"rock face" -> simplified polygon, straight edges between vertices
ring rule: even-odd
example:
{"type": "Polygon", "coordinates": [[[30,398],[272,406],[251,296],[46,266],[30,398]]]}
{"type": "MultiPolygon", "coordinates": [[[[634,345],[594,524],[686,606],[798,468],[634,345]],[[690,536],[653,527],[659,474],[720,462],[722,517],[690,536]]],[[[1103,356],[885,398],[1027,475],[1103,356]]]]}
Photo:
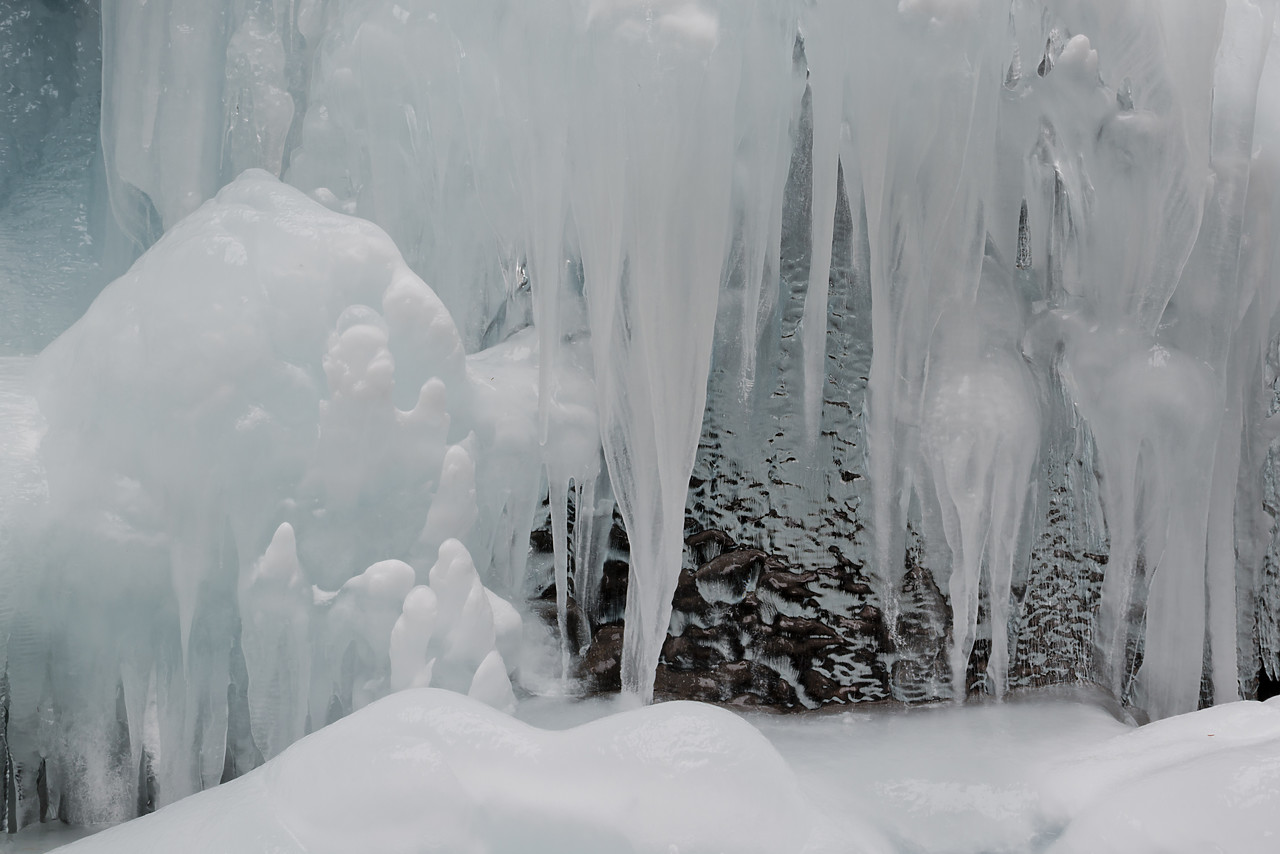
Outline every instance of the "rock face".
{"type": "MultiPolygon", "coordinates": [[[[882,611],[874,602],[873,590],[855,566],[832,559],[832,566],[815,571],[797,571],[775,556],[758,549],[740,547],[727,534],[715,528],[691,534],[687,540],[688,564],[682,570],[674,600],[670,632],[663,648],[655,687],[658,697],[702,700],[739,706],[787,709],[815,708],[827,704],[889,699],[890,693],[885,654],[889,640],[882,611]]],[[[578,662],[577,674],[590,692],[618,691],[622,638],[621,620],[612,619],[595,626],[590,645],[578,662]]],[[[615,559],[606,566],[604,613],[620,616],[622,608],[614,597],[625,597],[626,563],[615,559]]]]}
{"type": "MultiPolygon", "coordinates": [[[[820,562],[811,553],[802,567],[779,554],[741,544],[720,528],[700,528],[690,511],[684,564],[674,598],[670,627],[657,672],[655,693],[659,699],[690,699],[742,707],[799,710],[870,701],[929,702],[952,697],[947,656],[952,631],[948,601],[930,566],[928,547],[913,528],[910,532],[895,617],[886,615],[876,579],[832,546],[820,562]]],[[[1090,634],[1105,555],[1083,551],[1069,531],[1054,528],[1068,522],[1069,488],[1063,487],[1050,504],[1041,542],[1033,547],[1030,569],[1015,587],[1015,608],[1010,630],[1010,684],[1016,687],[1087,681],[1090,677],[1090,634]]],[[[629,545],[620,519],[615,517],[595,617],[586,616],[571,589],[568,613],[571,637],[590,638],[575,660],[575,674],[586,693],[619,692],[629,545]]],[[[980,635],[970,659],[966,684],[969,695],[990,692],[986,669],[992,643],[988,601],[980,602],[980,635]]],[[[554,626],[555,589],[548,579],[535,608],[554,626]]],[[[532,551],[549,563],[552,543],[544,528],[534,533],[532,551]]]]}

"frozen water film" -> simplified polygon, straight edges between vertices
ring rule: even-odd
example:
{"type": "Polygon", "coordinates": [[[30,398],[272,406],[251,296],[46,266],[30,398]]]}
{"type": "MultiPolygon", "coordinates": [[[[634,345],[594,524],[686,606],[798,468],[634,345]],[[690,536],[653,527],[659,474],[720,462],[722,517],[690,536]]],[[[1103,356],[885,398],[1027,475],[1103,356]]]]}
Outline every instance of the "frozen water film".
{"type": "MultiPolygon", "coordinates": [[[[163,838],[212,809],[238,811],[288,850],[351,850],[355,827],[304,795],[276,816],[261,805],[283,778],[338,773],[334,750],[378,755],[377,791],[431,798],[443,850],[516,850],[537,796],[479,784],[485,767],[546,787],[530,755],[561,756],[583,803],[530,832],[561,850],[593,850],[587,814],[618,850],[652,850],[673,833],[693,850],[821,850],[831,840],[780,835],[749,798],[750,780],[773,780],[775,799],[800,798],[780,758],[747,726],[707,710],[634,711],[554,737],[502,718],[533,698],[623,691],[630,705],[677,698],[795,710],[879,700],[959,700],[1063,683],[1092,683],[1127,720],[1169,720],[1120,738],[1169,750],[1215,704],[1243,731],[1275,724],[1253,704],[1280,685],[1280,310],[1280,51],[1275,0],[35,0],[0,4],[0,633],[4,828],[120,821],[243,776],[221,793],[148,825],[163,838]],[[593,790],[608,775],[643,781],[698,766],[763,824],[713,843],[716,811],[686,817],[679,787],[666,793],[651,829],[593,790]],[[674,746],[656,757],[640,742],[666,733],[674,746]],[[468,823],[492,798],[491,828],[468,823]]],[[[1032,838],[1041,849],[1091,851],[1124,809],[1145,816],[1197,774],[1228,781],[1240,755],[1181,757],[1107,778],[1117,800],[1087,804],[1045,789],[1032,838]]]]}

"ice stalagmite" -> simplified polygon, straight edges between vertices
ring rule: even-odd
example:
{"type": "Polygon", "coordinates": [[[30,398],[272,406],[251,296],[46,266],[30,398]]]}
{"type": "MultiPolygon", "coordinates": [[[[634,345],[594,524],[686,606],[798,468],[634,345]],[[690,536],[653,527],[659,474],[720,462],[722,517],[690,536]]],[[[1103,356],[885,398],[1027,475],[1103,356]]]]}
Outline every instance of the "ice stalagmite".
{"type": "Polygon", "coordinates": [[[310,692],[310,614],[313,596],[297,560],[294,530],[284,522],[277,530],[263,556],[243,571],[239,581],[238,598],[242,623],[241,640],[249,682],[247,687],[251,729],[255,744],[266,758],[274,756],[305,733],[310,692]]]}

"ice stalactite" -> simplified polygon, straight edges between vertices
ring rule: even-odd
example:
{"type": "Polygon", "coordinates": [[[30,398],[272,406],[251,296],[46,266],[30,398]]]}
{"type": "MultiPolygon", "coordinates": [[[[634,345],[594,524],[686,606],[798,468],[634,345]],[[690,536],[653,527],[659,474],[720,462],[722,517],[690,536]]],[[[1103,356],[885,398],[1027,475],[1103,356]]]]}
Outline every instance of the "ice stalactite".
{"type": "Polygon", "coordinates": [[[852,53],[851,94],[847,108],[855,153],[848,176],[857,176],[865,206],[869,249],[873,346],[867,397],[867,443],[874,504],[875,566],[883,584],[890,626],[895,626],[896,600],[902,580],[907,509],[913,487],[926,374],[939,369],[930,364],[929,342],[943,314],[975,302],[984,257],[988,192],[992,176],[996,115],[1004,57],[998,49],[1007,21],[994,4],[948,7],[949,27],[940,27],[928,4],[911,4],[899,12],[861,6],[848,26],[858,40],[852,53]],[[894,72],[888,87],[874,65],[874,40],[894,32],[894,72]]]}
{"type": "Polygon", "coordinates": [[[288,80],[286,41],[291,44],[293,1],[271,0],[242,4],[167,1],[153,5],[103,3],[103,46],[104,84],[102,138],[113,210],[126,231],[143,249],[244,168],[257,167],[281,174],[285,143],[296,110],[288,80]]]}
{"type": "MultiPolygon", "coordinates": [[[[1160,715],[1194,708],[1200,685],[1200,653],[1204,645],[1205,563],[1211,475],[1221,393],[1211,382],[1209,353],[1185,353],[1176,321],[1192,306],[1196,275],[1184,269],[1201,222],[1209,148],[1210,94],[1217,43],[1196,36],[1220,28],[1223,7],[1206,4],[1170,23],[1160,43],[1148,30],[1123,43],[1114,37],[1139,10],[1081,5],[1060,11],[1039,78],[1025,84],[1039,99],[1010,102],[1004,116],[1011,131],[1030,104],[1039,104],[1040,117],[1023,119],[1024,139],[1037,132],[1042,191],[1029,193],[1033,246],[1043,245],[1049,268],[1040,290],[1052,310],[1067,321],[1058,373],[1098,445],[1101,495],[1111,544],[1099,622],[1098,654],[1118,695],[1132,690],[1145,706],[1160,715]],[[1167,141],[1139,164],[1131,154],[1159,131],[1167,141]],[[1145,640],[1136,640],[1131,608],[1145,601],[1145,640]],[[1139,198],[1165,212],[1158,217],[1142,216],[1133,206],[1139,198]],[[1108,85],[1099,74],[1100,56],[1107,56],[1106,78],[1124,85],[1108,85]],[[1099,17],[1111,19],[1113,27],[1099,27],[1099,17]]],[[[1215,101],[1213,109],[1220,121],[1231,108],[1215,101]]]]}
{"type": "MultiPolygon", "coordinates": [[[[603,10],[589,25],[593,34],[581,71],[597,82],[604,111],[591,122],[613,136],[614,146],[591,145],[590,136],[576,149],[585,156],[574,198],[583,256],[603,445],[619,506],[630,536],[631,554],[622,673],[624,689],[650,699],[659,651],[667,630],[675,584],[682,562],[685,499],[701,426],[718,297],[734,227],[733,190],[737,127],[760,128],[761,139],[777,138],[778,111],[788,115],[790,104],[738,99],[743,67],[762,62],[787,70],[794,22],[776,8],[744,8],[727,3],[703,7],[674,5],[643,17],[631,9],[603,10]],[[668,48],[655,56],[648,42],[663,38],[668,48]],[[667,176],[657,184],[648,178],[654,173],[667,176]]],[[[769,95],[785,96],[787,90],[774,88],[769,95]]]]}
{"type": "MultiPolygon", "coordinates": [[[[1221,418],[1215,443],[1207,536],[1206,594],[1211,685],[1215,703],[1240,698],[1242,677],[1250,680],[1257,667],[1243,670],[1237,655],[1252,644],[1241,644],[1241,624],[1249,624],[1247,606],[1242,621],[1240,608],[1255,585],[1247,582],[1238,588],[1236,513],[1247,514],[1250,501],[1237,501],[1251,397],[1246,389],[1260,385],[1261,349],[1269,335],[1260,320],[1274,316],[1275,304],[1266,280],[1242,264],[1250,237],[1248,223],[1266,223],[1267,217],[1248,214],[1259,89],[1276,18],[1276,4],[1228,2],[1225,9],[1223,37],[1215,64],[1210,161],[1214,177],[1206,197],[1201,227],[1174,303],[1178,325],[1172,333],[1182,348],[1198,355],[1229,381],[1221,391],[1221,418]]],[[[1260,176],[1252,197],[1266,199],[1270,196],[1266,177],[1260,176]]]]}
{"type": "Polygon", "coordinates": [[[1008,630],[1011,589],[1015,565],[1026,559],[1022,551],[1041,433],[1041,403],[1034,381],[1018,350],[1022,322],[1010,277],[988,270],[974,314],[953,309],[939,326],[930,350],[932,362],[925,385],[921,442],[924,460],[920,478],[936,493],[923,499],[936,505],[951,559],[948,587],[952,618],[950,661],[953,695],[962,700],[967,694],[966,674],[976,635],[980,584],[987,578],[992,644],[988,672],[996,697],[1004,696],[1008,675],[1008,630]]]}

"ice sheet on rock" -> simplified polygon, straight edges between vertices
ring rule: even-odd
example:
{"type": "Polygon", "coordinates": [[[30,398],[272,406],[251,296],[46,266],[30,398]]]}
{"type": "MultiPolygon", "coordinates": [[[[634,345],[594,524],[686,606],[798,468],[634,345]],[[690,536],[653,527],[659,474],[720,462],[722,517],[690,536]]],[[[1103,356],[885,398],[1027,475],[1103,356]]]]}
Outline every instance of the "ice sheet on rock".
{"type": "Polygon", "coordinates": [[[0,100],[0,305],[0,354],[35,354],[78,317],[110,276],[103,268],[116,269],[112,250],[118,234],[101,193],[101,167],[96,161],[101,93],[101,53],[96,35],[100,28],[98,4],[85,1],[55,5],[10,2],[0,9],[0,78],[6,81],[0,100]]]}
{"type": "MultiPolygon", "coordinates": [[[[758,731],[729,712],[698,704],[672,703],[630,711],[560,732],[535,729],[462,696],[427,688],[398,693],[306,738],[268,764],[242,778],[63,849],[70,852],[165,850],[178,846],[193,852],[345,852],[365,848],[382,852],[434,851],[545,852],[670,852],[802,852],[815,821],[786,763],[758,731]]],[[[860,850],[857,841],[839,850],[860,850]]]]}

